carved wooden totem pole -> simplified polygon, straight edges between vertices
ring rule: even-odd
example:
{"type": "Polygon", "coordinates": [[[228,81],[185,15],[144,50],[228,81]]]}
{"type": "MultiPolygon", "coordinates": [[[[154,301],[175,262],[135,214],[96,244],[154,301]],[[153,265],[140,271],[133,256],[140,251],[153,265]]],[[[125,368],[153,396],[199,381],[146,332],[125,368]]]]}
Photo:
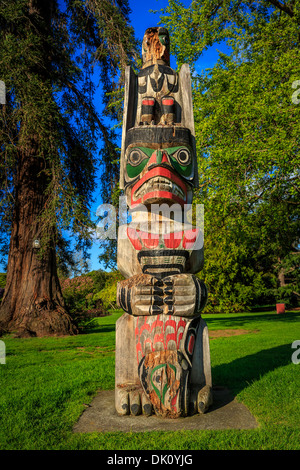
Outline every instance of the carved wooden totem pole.
{"type": "Polygon", "coordinates": [[[127,203],[131,211],[132,220],[129,224],[120,226],[118,236],[118,269],[126,278],[118,284],[117,303],[125,312],[116,325],[116,366],[115,403],[117,414],[150,415],[154,412],[161,417],[174,418],[196,413],[204,413],[212,403],[210,358],[207,326],[200,314],[206,303],[207,293],[204,283],[195,276],[203,268],[203,233],[201,229],[183,221],[178,215],[184,213],[183,209],[192,202],[192,188],[197,185],[198,178],[195,145],[190,73],[188,65],[183,65],[178,75],[169,67],[169,35],[166,29],[159,27],[146,29],[143,44],[143,67],[137,76],[129,66],[126,75],[121,161],[120,187],[125,191],[127,203]]]}

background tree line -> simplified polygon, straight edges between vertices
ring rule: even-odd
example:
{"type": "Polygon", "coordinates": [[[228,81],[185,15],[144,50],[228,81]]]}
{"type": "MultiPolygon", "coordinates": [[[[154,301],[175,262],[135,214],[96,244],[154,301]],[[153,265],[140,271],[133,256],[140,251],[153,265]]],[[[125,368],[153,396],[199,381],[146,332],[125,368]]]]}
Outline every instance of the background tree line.
{"type": "Polygon", "coordinates": [[[269,1],[236,1],[194,0],[187,9],[177,0],[170,0],[168,8],[162,13],[161,20],[169,30],[172,40],[171,44],[179,66],[185,62],[198,65],[193,71],[194,110],[200,186],[196,193],[197,201],[205,205],[205,265],[201,275],[209,287],[209,308],[224,311],[237,311],[250,306],[280,302],[296,305],[300,296],[299,261],[299,172],[300,104],[296,97],[295,86],[300,78],[299,42],[300,2],[296,0],[287,2],[269,1]],[[220,53],[216,66],[200,73],[202,53],[209,47],[225,40],[232,53],[220,53]]]}

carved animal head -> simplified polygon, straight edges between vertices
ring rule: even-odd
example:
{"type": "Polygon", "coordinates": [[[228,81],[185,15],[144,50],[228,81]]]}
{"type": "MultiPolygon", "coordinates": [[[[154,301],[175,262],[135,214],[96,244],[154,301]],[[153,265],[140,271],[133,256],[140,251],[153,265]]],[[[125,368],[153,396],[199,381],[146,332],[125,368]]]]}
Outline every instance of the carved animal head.
{"type": "Polygon", "coordinates": [[[158,63],[163,63],[169,66],[170,58],[170,43],[168,30],[162,27],[152,27],[147,29],[144,36],[142,46],[143,68],[153,64],[158,63]]]}
{"type": "Polygon", "coordinates": [[[189,129],[176,127],[176,129],[157,125],[154,129],[150,127],[129,130],[126,137],[126,143],[124,181],[124,186],[128,204],[131,208],[142,204],[146,206],[155,203],[165,203],[172,204],[176,203],[181,205],[190,204],[192,200],[192,188],[194,184],[196,162],[189,129]]]}

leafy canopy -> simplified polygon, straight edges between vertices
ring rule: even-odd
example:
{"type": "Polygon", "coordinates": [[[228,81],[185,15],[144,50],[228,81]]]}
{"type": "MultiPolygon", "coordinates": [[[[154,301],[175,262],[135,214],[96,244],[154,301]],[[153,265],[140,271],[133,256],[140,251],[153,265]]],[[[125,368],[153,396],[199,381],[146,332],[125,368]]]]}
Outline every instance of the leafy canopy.
{"type": "Polygon", "coordinates": [[[289,291],[288,302],[294,296],[299,297],[300,286],[294,275],[291,285],[283,286],[279,275],[299,268],[298,242],[299,238],[299,163],[300,107],[292,99],[294,82],[300,78],[299,43],[299,26],[300,2],[230,1],[217,2],[211,0],[193,1],[188,9],[176,0],[170,0],[169,5],[162,14],[161,21],[171,32],[173,51],[176,56],[178,65],[189,61],[193,71],[193,99],[200,184],[194,200],[205,205],[205,263],[202,275],[209,286],[211,305],[221,309],[240,309],[257,302],[272,302],[282,295],[282,290],[289,291]],[[228,54],[220,53],[216,65],[200,74],[196,72],[201,66],[201,55],[205,49],[222,41],[226,41],[232,52],[228,54]],[[286,264],[292,255],[293,267],[285,268],[286,264]]]}

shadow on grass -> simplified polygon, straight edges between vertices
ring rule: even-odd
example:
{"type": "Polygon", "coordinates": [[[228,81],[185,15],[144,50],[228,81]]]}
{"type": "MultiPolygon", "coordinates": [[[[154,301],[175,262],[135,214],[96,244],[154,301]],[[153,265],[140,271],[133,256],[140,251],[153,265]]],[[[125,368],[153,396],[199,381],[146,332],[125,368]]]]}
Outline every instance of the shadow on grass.
{"type": "Polygon", "coordinates": [[[240,392],[250,384],[262,378],[265,374],[278,368],[290,364],[293,351],[291,347],[291,343],[268,349],[265,349],[258,352],[235,360],[212,368],[212,373],[213,385],[226,385],[235,395],[240,392]]]}
{"type": "Polygon", "coordinates": [[[86,328],[82,329],[81,334],[86,334],[105,333],[110,333],[115,332],[115,324],[109,324],[111,325],[107,325],[101,326],[102,325],[93,326],[86,328]]]}
{"type": "Polygon", "coordinates": [[[254,322],[256,323],[269,321],[274,322],[296,322],[300,320],[300,311],[296,311],[292,312],[287,312],[284,314],[268,313],[267,315],[266,313],[258,315],[254,314],[244,315],[238,316],[238,314],[234,314],[237,316],[234,316],[219,314],[220,316],[211,319],[209,315],[202,315],[207,324],[208,328],[213,327],[216,323],[220,328],[220,323],[224,328],[229,327],[242,327],[246,325],[246,323],[249,328],[249,322],[254,322]]]}

